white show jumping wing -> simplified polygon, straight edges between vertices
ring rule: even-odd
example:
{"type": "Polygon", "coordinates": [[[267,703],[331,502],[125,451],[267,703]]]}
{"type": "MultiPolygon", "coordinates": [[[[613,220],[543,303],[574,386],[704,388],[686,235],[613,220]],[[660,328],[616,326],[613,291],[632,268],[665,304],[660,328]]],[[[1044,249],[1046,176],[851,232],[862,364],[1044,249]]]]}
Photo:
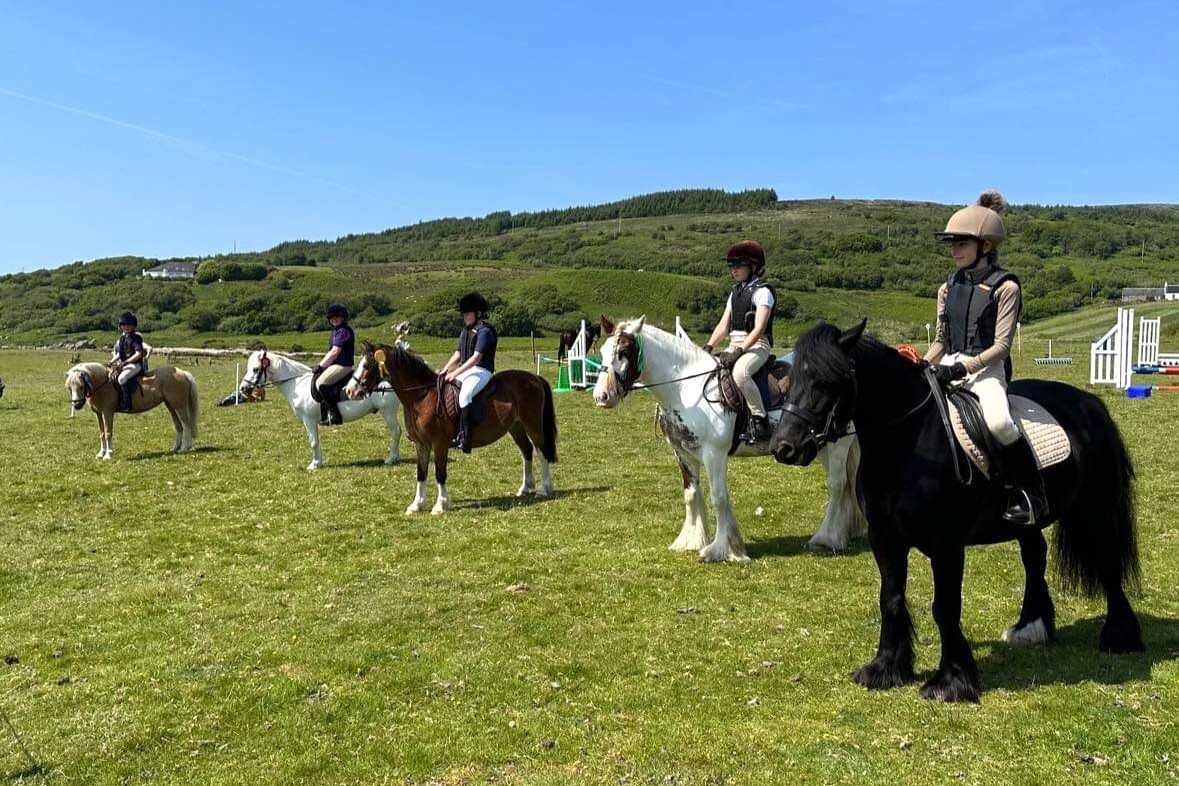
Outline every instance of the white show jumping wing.
{"type": "MultiPolygon", "coordinates": [[[[246,372],[239,387],[243,394],[263,385],[275,387],[287,399],[295,415],[304,425],[307,432],[312,454],[308,470],[318,470],[324,463],[319,434],[320,404],[313,399],[311,393],[312,372],[309,367],[285,356],[261,350],[252,353],[248,358],[246,372]]],[[[361,400],[340,399],[338,406],[344,422],[348,423],[370,414],[379,412],[384,418],[390,432],[390,449],[384,464],[395,464],[400,460],[399,445],[401,429],[397,416],[400,403],[391,389],[379,390],[361,400]]]]}
{"type": "MultiPolygon", "coordinates": [[[[619,335],[626,334],[640,342],[643,360],[637,382],[647,385],[660,404],[660,429],[677,455],[682,474],[685,515],[682,529],[669,548],[676,551],[698,551],[701,559],[708,562],[748,560],[748,555],[729,498],[727,466],[737,416],[714,401],[720,400],[715,379],[708,376],[716,360],[693,344],[648,324],[642,318],[621,323],[602,346],[602,368],[592,394],[597,407],[615,408],[625,395],[613,365],[619,335]],[[706,470],[716,522],[715,538],[709,543],[705,521],[705,510],[700,488],[700,466],[706,470]]],[[[828,501],[823,522],[808,544],[814,549],[844,550],[852,536],[866,532],[866,523],[855,497],[855,480],[860,448],[852,436],[825,447],[818,456],[827,472],[828,501]]],[[[769,455],[767,444],[741,447],[737,455],[769,455]]]]}

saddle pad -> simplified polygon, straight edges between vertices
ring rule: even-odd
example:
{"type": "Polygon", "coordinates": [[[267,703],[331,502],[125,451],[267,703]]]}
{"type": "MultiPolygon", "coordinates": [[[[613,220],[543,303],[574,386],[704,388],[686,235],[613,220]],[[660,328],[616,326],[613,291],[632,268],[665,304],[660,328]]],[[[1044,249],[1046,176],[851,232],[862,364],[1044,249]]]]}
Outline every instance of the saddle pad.
{"type": "MultiPolygon", "coordinates": [[[[1048,412],[1037,403],[1027,398],[1009,395],[1009,403],[1012,415],[1017,420],[1033,449],[1040,469],[1060,463],[1071,455],[1071,445],[1066,432],[1048,412]]],[[[984,450],[974,443],[965,429],[957,406],[950,405],[949,412],[956,439],[968,457],[985,475],[990,476],[990,461],[984,450]]]]}

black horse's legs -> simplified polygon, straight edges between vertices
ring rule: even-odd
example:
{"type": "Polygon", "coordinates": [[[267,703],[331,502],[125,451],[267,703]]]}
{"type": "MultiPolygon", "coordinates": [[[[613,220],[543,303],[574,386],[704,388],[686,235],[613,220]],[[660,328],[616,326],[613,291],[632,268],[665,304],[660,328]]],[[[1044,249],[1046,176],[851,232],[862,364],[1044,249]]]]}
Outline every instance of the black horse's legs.
{"type": "Polygon", "coordinates": [[[856,682],[869,689],[885,689],[899,686],[914,680],[913,665],[915,656],[913,647],[914,629],[905,598],[909,547],[895,532],[881,533],[879,527],[869,527],[869,540],[878,566],[881,582],[879,601],[881,616],[881,627],[877,653],[873,660],[856,671],[853,676],[856,682]]]}
{"type": "Polygon", "coordinates": [[[446,484],[448,476],[448,461],[449,445],[443,441],[441,446],[436,447],[434,454],[435,477],[437,485],[437,496],[435,504],[431,510],[431,514],[440,514],[449,509],[449,497],[446,484]]]}
{"type": "Polygon", "coordinates": [[[951,546],[939,551],[931,560],[934,585],[933,615],[938,626],[941,639],[941,658],[937,672],[922,687],[920,693],[923,698],[947,701],[979,701],[979,680],[976,662],[961,628],[961,599],[965,554],[965,548],[951,546]]]}
{"type": "Polygon", "coordinates": [[[1145,651],[1138,619],[1129,602],[1122,587],[1120,575],[1114,579],[1102,579],[1107,601],[1107,616],[1099,635],[1099,649],[1103,652],[1118,654],[1145,651]]]}
{"type": "Polygon", "coordinates": [[[1021,558],[1025,572],[1025,589],[1021,612],[1017,622],[1003,633],[1002,640],[1010,644],[1024,646],[1044,643],[1055,637],[1055,609],[1045,577],[1047,565],[1047,544],[1041,530],[1026,531],[1019,539],[1021,558]]]}

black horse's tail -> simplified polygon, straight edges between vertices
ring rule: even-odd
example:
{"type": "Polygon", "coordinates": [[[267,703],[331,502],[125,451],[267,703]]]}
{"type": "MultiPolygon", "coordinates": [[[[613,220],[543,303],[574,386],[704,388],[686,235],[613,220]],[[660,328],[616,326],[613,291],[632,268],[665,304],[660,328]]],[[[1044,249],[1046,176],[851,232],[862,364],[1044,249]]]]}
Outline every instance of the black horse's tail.
{"type": "Polygon", "coordinates": [[[1081,471],[1078,496],[1070,510],[1063,511],[1054,541],[1055,565],[1066,587],[1092,597],[1111,587],[1134,588],[1139,587],[1140,567],[1136,528],[1134,467],[1116,424],[1103,403],[1095,396],[1086,393],[1079,402],[1077,415],[1084,420],[1083,436],[1074,432],[1074,438],[1079,437],[1081,471]]]}
{"type": "Polygon", "coordinates": [[[543,444],[539,446],[542,454],[549,463],[557,463],[557,426],[553,392],[547,380],[540,378],[544,390],[543,421],[542,425],[543,431],[543,444]]]}

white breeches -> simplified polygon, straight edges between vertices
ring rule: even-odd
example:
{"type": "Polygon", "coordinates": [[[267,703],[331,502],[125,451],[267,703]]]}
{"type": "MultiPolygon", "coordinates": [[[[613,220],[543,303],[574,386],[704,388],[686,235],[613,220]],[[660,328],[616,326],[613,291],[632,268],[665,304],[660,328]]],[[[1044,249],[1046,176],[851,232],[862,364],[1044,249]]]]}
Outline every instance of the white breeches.
{"type": "Polygon", "coordinates": [[[461,384],[459,395],[459,406],[464,409],[471,403],[480,390],[486,386],[493,373],[477,365],[460,374],[455,380],[461,384]]]}
{"type": "Polygon", "coordinates": [[[128,364],[123,366],[118,375],[117,381],[120,385],[129,381],[139,374],[141,370],[141,364],[128,364]]]}

